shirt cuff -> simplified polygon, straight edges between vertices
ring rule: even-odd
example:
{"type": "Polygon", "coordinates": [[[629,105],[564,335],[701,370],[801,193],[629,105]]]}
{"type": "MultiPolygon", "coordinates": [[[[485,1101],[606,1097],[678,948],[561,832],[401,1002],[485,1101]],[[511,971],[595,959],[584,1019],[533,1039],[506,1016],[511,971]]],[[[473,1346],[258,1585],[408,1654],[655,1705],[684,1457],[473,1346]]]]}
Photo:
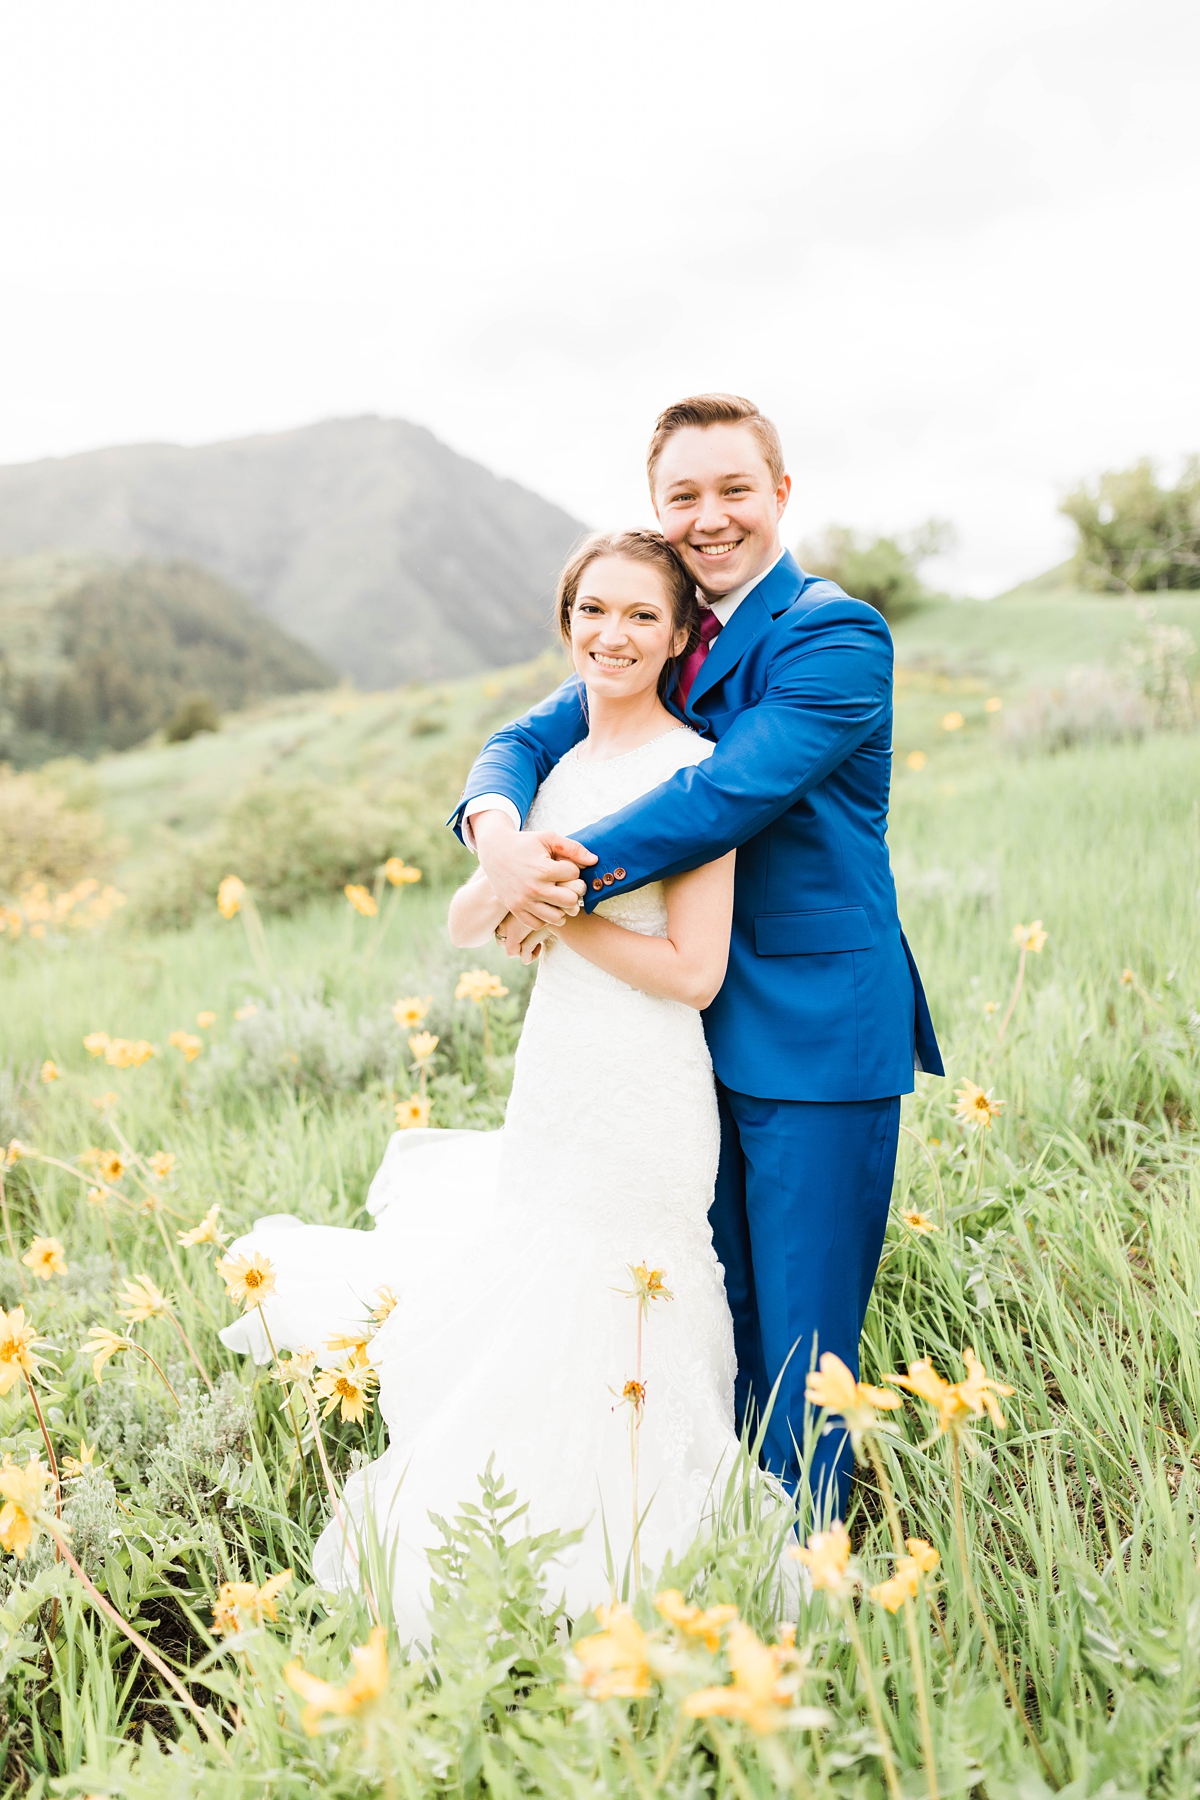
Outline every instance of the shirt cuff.
{"type": "Polygon", "coordinates": [[[490,810],[498,810],[510,817],[518,832],[522,826],[521,816],[515,804],[505,795],[490,793],[477,796],[464,808],[461,820],[462,841],[470,851],[477,854],[474,834],[470,821],[474,815],[490,810]]]}

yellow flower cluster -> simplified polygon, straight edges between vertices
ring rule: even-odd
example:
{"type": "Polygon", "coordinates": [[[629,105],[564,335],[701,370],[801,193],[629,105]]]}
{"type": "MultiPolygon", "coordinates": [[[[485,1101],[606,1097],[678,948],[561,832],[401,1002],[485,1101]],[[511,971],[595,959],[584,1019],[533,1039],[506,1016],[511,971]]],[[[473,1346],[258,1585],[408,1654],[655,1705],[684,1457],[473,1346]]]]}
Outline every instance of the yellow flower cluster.
{"type": "Polygon", "coordinates": [[[412,1029],[423,1021],[432,1003],[432,997],[409,996],[398,999],[392,1010],[396,1022],[403,1028],[412,1029]]]}
{"type": "Polygon", "coordinates": [[[422,871],[418,868],[406,865],[401,858],[391,857],[384,863],[384,872],[389,884],[398,887],[414,883],[422,880],[422,871]]]}
{"type": "Polygon", "coordinates": [[[51,1484],[50,1472],[36,1456],[31,1456],[27,1465],[21,1468],[7,1460],[0,1472],[0,1497],[5,1503],[0,1511],[0,1546],[21,1561],[40,1535],[39,1517],[51,1484]]]}
{"type": "Polygon", "coordinates": [[[225,1582],[220,1586],[213,1612],[213,1632],[219,1635],[231,1635],[253,1626],[257,1626],[277,1618],[276,1599],[292,1579],[292,1570],[286,1569],[270,1578],[260,1587],[251,1582],[225,1582]]]}
{"type": "Polygon", "coordinates": [[[491,972],[485,969],[475,969],[462,972],[455,991],[455,999],[469,999],[477,1003],[507,995],[509,991],[491,972]]]}
{"type": "Polygon", "coordinates": [[[203,1040],[195,1034],[182,1030],[175,1030],[169,1034],[168,1043],[181,1051],[188,1063],[194,1060],[202,1053],[204,1046],[203,1040]]]}
{"type": "Polygon", "coordinates": [[[429,1120],[431,1103],[429,1099],[418,1095],[413,1095],[395,1104],[395,1122],[398,1130],[426,1128],[429,1120]]]}
{"type": "Polygon", "coordinates": [[[93,1058],[103,1057],[109,1066],[120,1068],[139,1067],[158,1053],[156,1046],[146,1040],[129,1040],[122,1038],[111,1038],[106,1032],[98,1031],[89,1034],[82,1039],[84,1047],[93,1058]]]}
{"type": "Polygon", "coordinates": [[[0,1310],[0,1396],[6,1395],[10,1389],[26,1378],[33,1378],[40,1366],[40,1360],[36,1354],[36,1348],[40,1341],[35,1327],[26,1321],[23,1307],[18,1306],[9,1313],[0,1310]]]}
{"type": "Polygon", "coordinates": [[[91,930],[106,922],[116,910],[126,904],[126,896],[110,885],[103,886],[93,878],[88,878],[52,896],[45,882],[35,882],[22,890],[15,905],[0,907],[0,933],[16,940],[26,928],[32,938],[43,939],[50,930],[91,930]]]}
{"type": "Polygon", "coordinates": [[[345,896],[356,912],[365,917],[375,917],[378,912],[377,903],[368,889],[360,884],[346,884],[344,888],[345,896]]]}
{"type": "Polygon", "coordinates": [[[226,920],[230,920],[238,914],[245,896],[245,885],[237,876],[230,874],[223,878],[219,885],[217,897],[217,908],[226,920]]]}
{"type": "Polygon", "coordinates": [[[917,1598],[920,1588],[921,1577],[935,1570],[940,1559],[937,1551],[924,1539],[910,1536],[906,1541],[908,1556],[899,1559],[893,1576],[869,1590],[872,1598],[893,1614],[908,1600],[917,1598]]]}
{"type": "Polygon", "coordinates": [[[57,1238],[35,1236],[28,1251],[21,1259],[22,1263],[31,1270],[35,1277],[48,1282],[56,1275],[68,1273],[63,1244],[57,1238]]]}
{"type": "Polygon", "coordinates": [[[370,1632],[367,1643],[350,1650],[353,1672],[345,1686],[338,1687],[307,1672],[298,1660],[289,1661],[283,1672],[287,1684],[307,1703],[301,1714],[301,1725],[307,1735],[314,1736],[337,1727],[339,1721],[357,1714],[385,1693],[388,1680],[388,1664],[385,1627],[377,1626],[370,1632]]]}

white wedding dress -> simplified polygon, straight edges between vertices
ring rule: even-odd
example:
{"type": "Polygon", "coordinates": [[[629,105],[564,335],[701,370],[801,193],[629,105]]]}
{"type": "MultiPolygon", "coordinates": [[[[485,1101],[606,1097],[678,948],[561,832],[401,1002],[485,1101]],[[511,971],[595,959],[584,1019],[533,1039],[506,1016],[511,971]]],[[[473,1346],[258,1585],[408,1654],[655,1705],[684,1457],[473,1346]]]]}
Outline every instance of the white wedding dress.
{"type": "MultiPolygon", "coordinates": [[[[640,1557],[651,1570],[695,1539],[737,1452],[733,1423],[734,1356],[730,1316],[708,1222],[720,1140],[713,1076],[698,1012],[632,989],[553,940],[542,951],[502,1132],[412,1131],[394,1134],[367,1200],[376,1228],[367,1232],[304,1225],[289,1216],[262,1219],[229,1252],[269,1255],[278,1285],[263,1307],[277,1347],[322,1349],[326,1337],[361,1328],[382,1285],[400,1301],[370,1344],[390,1448],[347,1483],[345,1507],[358,1530],[369,1506],[374,1533],[392,1558],[396,1613],[402,1631],[422,1633],[430,1581],[424,1549],[441,1541],[429,1513],[450,1517],[478,1495],[477,1478],[489,1459],[530,1510],[520,1530],[584,1529],[583,1541],[560,1558],[558,1587],[572,1616],[610,1596],[605,1537],[620,1581],[633,1537],[629,1407],[619,1397],[636,1372],[637,1313],[630,1264],[659,1269],[673,1298],[653,1300],[642,1331],[643,1414],[639,1436],[640,1557]]],[[[576,832],[712,753],[710,744],[681,727],[626,755],[596,762],[565,755],[538,791],[528,825],[576,832]]],[[[663,885],[657,883],[598,903],[603,916],[644,935],[666,934],[663,885]]],[[[335,1519],[315,1547],[314,1574],[330,1587],[356,1580],[356,1556],[335,1519]]],[[[261,1323],[252,1312],[221,1333],[224,1343],[264,1360],[269,1355],[261,1323]]]]}

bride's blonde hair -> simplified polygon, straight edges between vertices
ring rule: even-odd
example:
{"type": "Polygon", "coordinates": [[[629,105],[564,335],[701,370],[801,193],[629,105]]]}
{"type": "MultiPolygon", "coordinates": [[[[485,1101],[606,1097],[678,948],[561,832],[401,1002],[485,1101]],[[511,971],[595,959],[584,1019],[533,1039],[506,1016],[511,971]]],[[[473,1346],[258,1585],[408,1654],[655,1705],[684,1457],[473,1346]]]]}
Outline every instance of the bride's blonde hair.
{"type": "Polygon", "coordinates": [[[687,631],[686,642],[677,656],[667,658],[658,681],[659,696],[664,697],[674,669],[700,641],[701,612],[694,580],[676,551],[661,533],[644,530],[592,534],[576,549],[559,576],[556,599],[557,624],[564,644],[569,648],[571,641],[570,620],[584,573],[595,560],[606,556],[620,557],[654,567],[658,571],[669,606],[675,632],[687,631]]]}

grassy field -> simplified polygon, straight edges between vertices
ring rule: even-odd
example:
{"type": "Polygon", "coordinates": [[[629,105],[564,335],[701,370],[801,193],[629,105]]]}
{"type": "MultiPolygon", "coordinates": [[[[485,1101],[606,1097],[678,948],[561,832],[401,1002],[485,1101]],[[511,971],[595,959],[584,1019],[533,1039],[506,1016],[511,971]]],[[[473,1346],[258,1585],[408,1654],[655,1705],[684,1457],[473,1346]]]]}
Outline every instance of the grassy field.
{"type": "MultiPolygon", "coordinates": [[[[1018,760],[1000,749],[986,703],[1116,650],[1137,622],[1123,604],[1033,595],[919,615],[902,627],[892,844],[904,920],[925,975],[949,1070],[907,1101],[892,1221],[864,1342],[864,1380],[880,1383],[924,1356],[953,1384],[970,1348],[1006,1387],[1001,1424],[908,1397],[869,1431],[849,1522],[852,1561],[783,1620],[773,1578],[778,1535],[755,1516],[741,1470],[682,1566],[649,1572],[627,1618],[561,1620],[547,1544],[525,1541],[502,1486],[483,1487],[448,1533],[429,1646],[415,1651],[387,1635],[386,1588],[376,1583],[387,1669],[369,1600],[315,1590],[308,1560],[334,1488],[381,1441],[378,1423],[327,1422],[319,1445],[295,1388],[293,1425],[276,1382],[224,1353],[215,1332],[234,1315],[208,1244],[177,1241],[215,1205],[229,1234],[269,1209],[364,1226],[363,1197],[413,1076],[395,999],[430,995],[435,1125],[497,1123],[527,986],[496,958],[454,955],[440,930],[444,896],[408,887],[386,938],[338,899],[265,924],[271,969],[259,968],[241,923],[208,910],[191,930],[2,945],[0,991],[5,1063],[0,1132],[33,1148],[6,1171],[7,1216],[18,1257],[40,1236],[61,1242],[67,1271],[40,1281],[0,1244],[0,1306],[23,1306],[45,1341],[33,1387],[59,1459],[95,1445],[92,1469],[64,1482],[67,1544],[85,1576],[163,1662],[156,1671],[43,1536],[22,1560],[0,1561],[0,1671],[5,1793],[158,1796],[755,1795],[1182,1796],[1200,1785],[1200,1162],[1200,784],[1194,735],[1018,760]],[[453,997],[459,971],[483,959],[513,988],[493,1009],[493,1059],[485,1062],[478,1009],[453,997]],[[119,1318],[120,1283],[145,1272],[172,1307],[132,1326],[119,1318]],[[136,1349],[114,1354],[97,1382],[84,1340],[93,1326],[120,1332],[153,1354],[177,1397],[136,1349]],[[970,1080],[1003,1104],[986,1132],[956,1121],[954,1092],[970,1080]],[[140,1066],[117,1068],[82,1045],[95,1032],[158,1046],[140,1066]],[[1000,1042],[1020,963],[1014,925],[1045,926],[1000,1042]],[[738,1614],[698,1620],[654,1598],[668,1588],[738,1614]],[[902,1572],[906,1536],[932,1545],[938,1566],[902,1572]],[[202,1042],[192,1061],[169,1038],[179,1031],[202,1042]],[[94,1149],[126,1164],[105,1182],[94,1149]],[[262,1586],[286,1568],[292,1577],[273,1600],[262,1586]]],[[[275,707],[194,744],[107,760],[94,775],[136,877],[150,836],[200,834],[236,782],[283,762],[330,781],[369,782],[449,764],[550,672],[548,665],[481,684],[275,707]]],[[[30,1387],[16,1366],[0,1412],[1,1447],[19,1468],[45,1449],[30,1387]]]]}

